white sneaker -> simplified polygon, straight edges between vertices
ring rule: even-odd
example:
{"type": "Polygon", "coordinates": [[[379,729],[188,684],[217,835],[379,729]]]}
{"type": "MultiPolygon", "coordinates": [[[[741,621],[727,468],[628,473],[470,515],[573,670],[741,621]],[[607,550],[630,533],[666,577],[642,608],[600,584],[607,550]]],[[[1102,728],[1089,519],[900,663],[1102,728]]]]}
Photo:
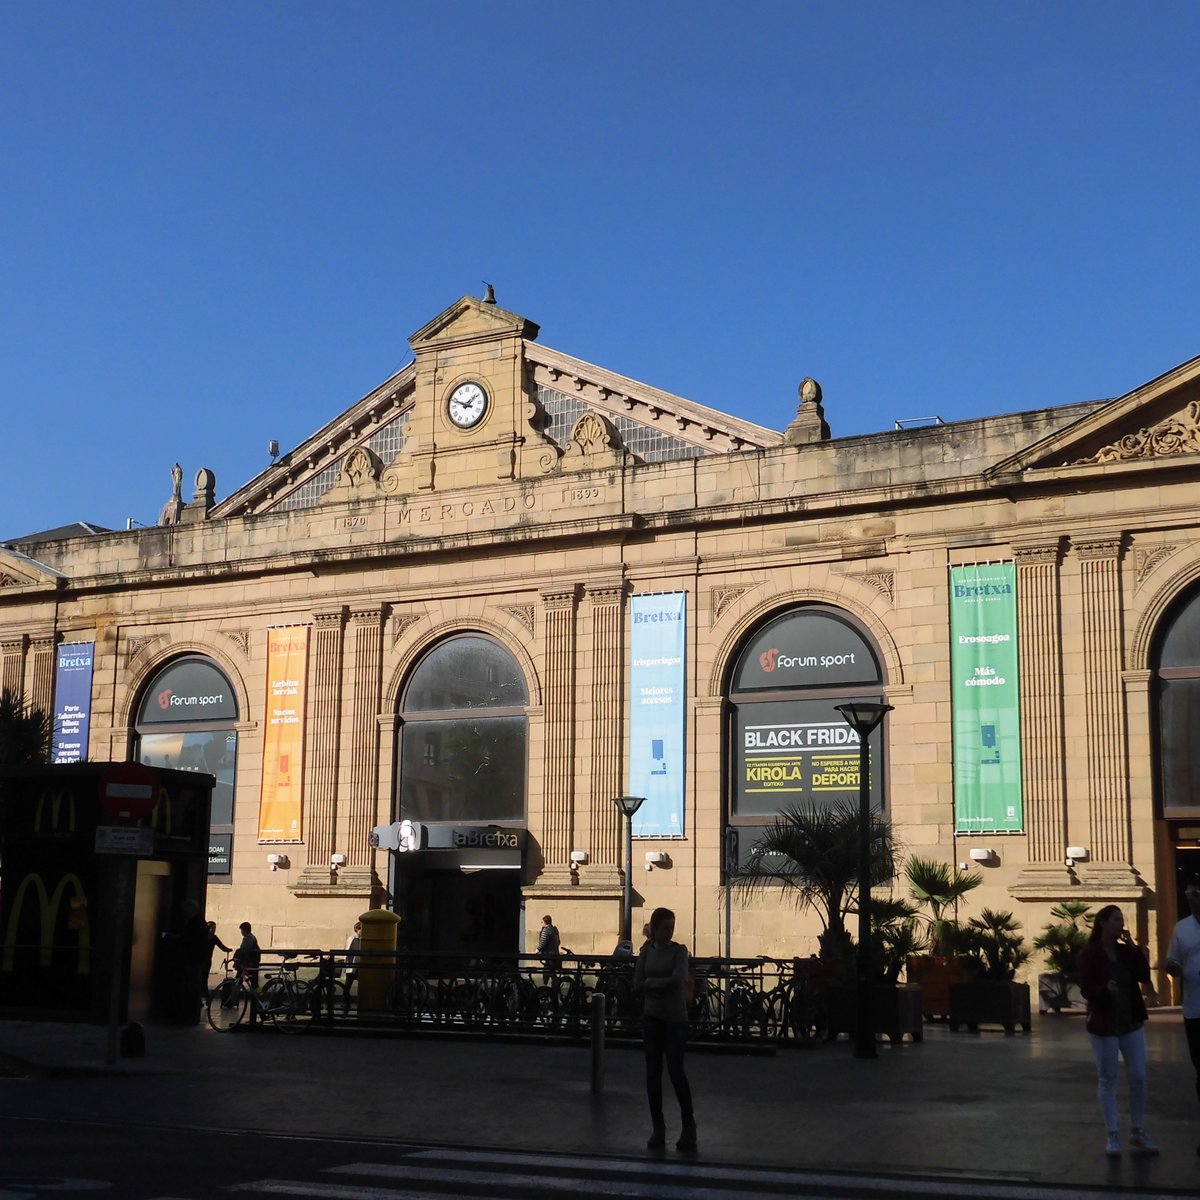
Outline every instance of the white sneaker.
{"type": "Polygon", "coordinates": [[[1118,1157],[1121,1153],[1120,1139],[1118,1133],[1114,1132],[1108,1132],[1106,1140],[1106,1154],[1111,1157],[1118,1157]]]}
{"type": "Polygon", "coordinates": [[[1159,1154],[1159,1147],[1142,1128],[1136,1128],[1131,1131],[1130,1142],[1135,1149],[1145,1154],[1159,1154]]]}

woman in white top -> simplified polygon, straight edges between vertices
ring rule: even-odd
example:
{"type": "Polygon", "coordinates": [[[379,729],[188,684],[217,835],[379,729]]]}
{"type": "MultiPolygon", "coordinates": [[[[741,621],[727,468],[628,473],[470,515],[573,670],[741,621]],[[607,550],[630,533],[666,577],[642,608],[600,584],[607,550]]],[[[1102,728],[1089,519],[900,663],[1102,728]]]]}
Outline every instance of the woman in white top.
{"type": "Polygon", "coordinates": [[[675,914],[666,908],[656,908],[651,916],[649,941],[640,950],[635,972],[635,992],[644,998],[643,1023],[647,1092],[652,1121],[652,1133],[646,1145],[654,1150],[665,1145],[665,1122],[663,1110],[662,1069],[664,1060],[681,1111],[682,1129],[676,1147],[682,1151],[696,1148],[697,1138],[691,1092],[682,1064],[688,1029],[688,1015],[685,989],[689,970],[689,955],[686,947],[673,941],[675,914]]]}

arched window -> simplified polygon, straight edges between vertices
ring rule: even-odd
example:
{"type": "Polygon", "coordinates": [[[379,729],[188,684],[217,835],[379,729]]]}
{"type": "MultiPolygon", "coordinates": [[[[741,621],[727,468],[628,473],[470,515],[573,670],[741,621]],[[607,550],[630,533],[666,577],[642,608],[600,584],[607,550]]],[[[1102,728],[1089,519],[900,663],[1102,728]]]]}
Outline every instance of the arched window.
{"type": "Polygon", "coordinates": [[[524,822],[528,693],[517,663],[501,645],[483,636],[465,635],[442,642],[427,653],[414,670],[403,695],[401,710],[398,817],[422,822],[491,823],[524,822]]]}
{"type": "Polygon", "coordinates": [[[230,681],[208,658],[190,656],[170,662],[151,679],[144,690],[136,722],[136,760],[150,766],[205,772],[216,777],[211,810],[209,874],[215,876],[229,876],[232,857],[232,838],[234,821],[238,707],[230,681]]]}
{"type": "Polygon", "coordinates": [[[1195,732],[1200,724],[1200,592],[1194,590],[1168,614],[1156,636],[1151,661],[1156,674],[1157,714],[1156,731],[1160,802],[1164,815],[1196,816],[1200,811],[1200,755],[1195,748],[1195,732]]]}
{"type": "MultiPolygon", "coordinates": [[[[851,699],[882,699],[882,675],[878,655],[863,633],[844,615],[826,606],[808,605],[775,616],[751,635],[733,664],[727,695],[727,761],[730,770],[727,811],[730,828],[763,826],[785,807],[859,798],[859,748],[856,736],[835,706],[851,699]]],[[[881,728],[871,736],[871,795],[876,806],[883,803],[881,728]]],[[[747,847],[754,839],[741,838],[747,847]]]]}

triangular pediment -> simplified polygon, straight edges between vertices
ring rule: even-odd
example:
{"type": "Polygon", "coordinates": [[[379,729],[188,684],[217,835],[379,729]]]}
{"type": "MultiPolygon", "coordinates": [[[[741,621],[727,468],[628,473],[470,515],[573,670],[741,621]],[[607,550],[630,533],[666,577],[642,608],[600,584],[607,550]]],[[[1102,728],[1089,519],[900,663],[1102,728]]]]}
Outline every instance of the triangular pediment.
{"type": "Polygon", "coordinates": [[[63,573],[13,549],[0,548],[0,595],[11,589],[34,587],[56,586],[65,577],[63,573]]]}
{"type": "Polygon", "coordinates": [[[409,340],[414,352],[419,354],[427,347],[453,345],[515,335],[531,341],[538,336],[539,326],[519,315],[500,308],[495,302],[464,296],[412,335],[409,340]]]}
{"type": "Polygon", "coordinates": [[[1086,471],[1099,468],[1132,470],[1190,457],[1200,460],[1200,356],[1120,397],[1100,405],[1051,434],[995,465],[988,473],[993,477],[1034,472],[1086,471]]]}
{"type": "Polygon", "coordinates": [[[432,422],[444,404],[444,392],[464,370],[493,388],[521,380],[510,411],[519,415],[510,435],[512,446],[497,447],[492,426],[482,432],[478,477],[543,478],[558,471],[574,472],[780,446],[783,435],[534,343],[539,326],[488,301],[467,296],[449,307],[410,337],[415,360],[211,510],[211,518],[246,516],[412,492],[450,478],[443,462],[431,470],[429,463],[452,451],[469,463],[470,443],[456,451],[454,439],[437,433],[432,422]],[[504,364],[514,353],[523,358],[523,369],[515,375],[504,364]]]}

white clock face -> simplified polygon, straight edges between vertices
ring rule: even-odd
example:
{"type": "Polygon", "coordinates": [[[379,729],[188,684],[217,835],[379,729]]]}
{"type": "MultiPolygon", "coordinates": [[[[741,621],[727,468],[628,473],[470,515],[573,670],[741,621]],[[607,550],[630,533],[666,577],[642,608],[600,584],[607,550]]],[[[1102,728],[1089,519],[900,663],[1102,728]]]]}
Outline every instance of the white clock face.
{"type": "Polygon", "coordinates": [[[447,411],[452,422],[457,426],[464,429],[470,428],[478,424],[486,413],[488,404],[487,396],[481,386],[473,382],[466,382],[456,387],[449,397],[447,411]]]}

